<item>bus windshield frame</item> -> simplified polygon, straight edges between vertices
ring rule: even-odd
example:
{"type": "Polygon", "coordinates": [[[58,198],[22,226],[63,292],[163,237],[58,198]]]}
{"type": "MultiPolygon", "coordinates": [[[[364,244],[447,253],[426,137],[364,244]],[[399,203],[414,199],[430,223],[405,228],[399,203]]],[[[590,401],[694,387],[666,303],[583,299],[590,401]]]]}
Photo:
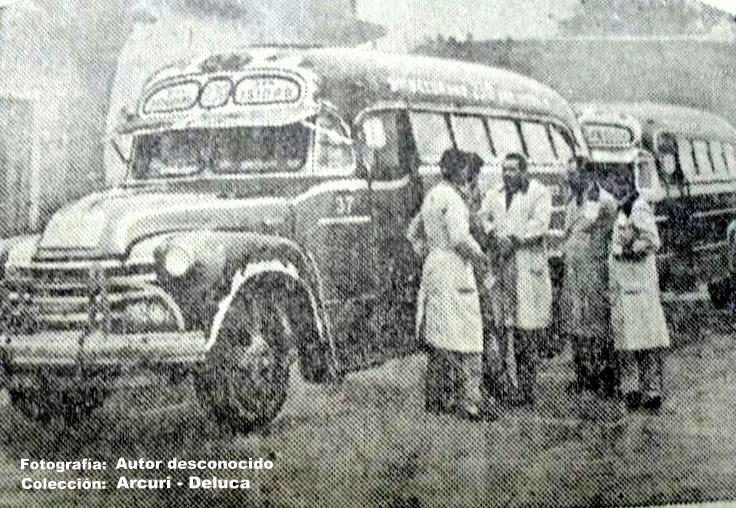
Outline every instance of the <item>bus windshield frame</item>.
{"type": "Polygon", "coordinates": [[[137,135],[133,147],[134,156],[131,165],[130,179],[135,181],[161,179],[195,177],[204,175],[211,176],[250,176],[280,173],[301,173],[307,167],[312,148],[312,130],[303,121],[282,126],[195,127],[184,130],[165,130],[137,135]]]}

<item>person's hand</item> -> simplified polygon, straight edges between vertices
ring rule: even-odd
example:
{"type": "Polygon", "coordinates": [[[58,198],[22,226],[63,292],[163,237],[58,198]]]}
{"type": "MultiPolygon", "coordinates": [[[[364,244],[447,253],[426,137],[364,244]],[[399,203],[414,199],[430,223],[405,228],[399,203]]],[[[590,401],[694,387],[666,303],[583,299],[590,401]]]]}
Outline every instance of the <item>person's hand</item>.
{"type": "Polygon", "coordinates": [[[500,256],[503,258],[508,257],[511,253],[514,246],[512,238],[504,236],[505,237],[499,237],[497,240],[498,247],[500,256]]]}
{"type": "Polygon", "coordinates": [[[636,238],[636,233],[632,227],[625,227],[620,229],[619,238],[620,243],[625,247],[623,248],[629,248],[636,238]]]}

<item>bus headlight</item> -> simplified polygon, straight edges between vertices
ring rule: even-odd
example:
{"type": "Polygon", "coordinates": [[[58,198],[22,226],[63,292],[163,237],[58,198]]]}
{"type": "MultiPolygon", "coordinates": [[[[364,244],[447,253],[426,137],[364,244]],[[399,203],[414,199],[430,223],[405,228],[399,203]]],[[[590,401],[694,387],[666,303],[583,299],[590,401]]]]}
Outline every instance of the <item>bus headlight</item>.
{"type": "Polygon", "coordinates": [[[187,274],[191,269],[194,263],[193,255],[188,250],[181,246],[173,245],[166,250],[164,257],[164,268],[169,275],[175,278],[181,277],[187,274]]]}

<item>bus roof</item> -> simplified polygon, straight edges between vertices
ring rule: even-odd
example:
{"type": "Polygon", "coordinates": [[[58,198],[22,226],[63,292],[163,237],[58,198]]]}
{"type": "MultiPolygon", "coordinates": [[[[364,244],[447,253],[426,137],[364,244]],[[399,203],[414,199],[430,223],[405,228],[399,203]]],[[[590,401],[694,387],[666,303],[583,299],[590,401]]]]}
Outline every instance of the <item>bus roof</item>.
{"type": "MultiPolygon", "coordinates": [[[[383,102],[399,102],[409,104],[451,103],[458,108],[482,107],[556,117],[570,127],[578,125],[570,103],[554,90],[536,81],[513,72],[484,65],[430,57],[384,53],[368,50],[344,48],[245,48],[231,53],[211,55],[191,62],[171,65],[152,75],[144,89],[142,98],[164,82],[210,73],[261,71],[290,69],[297,72],[301,71],[317,76],[318,96],[331,102],[343,111],[350,121],[359,112],[370,105],[383,102]]],[[[578,138],[578,129],[573,129],[578,138]]]]}
{"type": "Polygon", "coordinates": [[[457,106],[490,106],[504,109],[530,111],[572,120],[573,111],[568,102],[554,90],[532,79],[510,71],[485,65],[425,56],[390,54],[371,51],[336,49],[306,51],[304,58],[305,65],[310,65],[317,74],[323,77],[325,84],[351,84],[362,86],[377,99],[406,101],[407,103],[436,102],[449,99],[457,106]]]}
{"type": "Polygon", "coordinates": [[[623,122],[632,118],[639,122],[644,138],[650,138],[660,131],[683,135],[692,138],[717,139],[736,143],[736,128],[724,118],[712,113],[694,108],[670,104],[640,102],[638,103],[580,103],[574,104],[575,110],[580,114],[590,115],[588,117],[599,115],[607,117],[620,116],[623,122]]]}

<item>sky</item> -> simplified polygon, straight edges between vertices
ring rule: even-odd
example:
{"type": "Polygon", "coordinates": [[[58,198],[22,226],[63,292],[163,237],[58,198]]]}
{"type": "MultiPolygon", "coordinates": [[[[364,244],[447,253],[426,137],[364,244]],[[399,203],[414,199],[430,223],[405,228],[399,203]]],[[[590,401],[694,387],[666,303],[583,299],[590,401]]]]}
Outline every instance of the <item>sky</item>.
{"type": "Polygon", "coordinates": [[[359,18],[385,26],[393,37],[397,38],[397,44],[403,44],[410,47],[428,36],[434,36],[440,33],[463,40],[469,32],[478,40],[508,36],[523,37],[547,37],[557,34],[557,22],[572,15],[578,0],[515,0],[497,1],[457,0],[453,1],[441,0],[357,0],[357,13],[359,18]]]}
{"type": "Polygon", "coordinates": [[[701,0],[701,2],[712,6],[722,10],[729,13],[736,15],[736,0],[701,0]]]}
{"type": "MultiPolygon", "coordinates": [[[[521,38],[547,38],[559,35],[558,22],[573,16],[580,0],[452,0],[356,0],[357,14],[359,18],[385,26],[389,34],[385,41],[387,47],[380,48],[406,51],[426,38],[440,34],[464,40],[469,32],[478,40],[510,37],[521,38]]],[[[736,15],[736,0],[701,0],[706,4],[736,15]]]]}

